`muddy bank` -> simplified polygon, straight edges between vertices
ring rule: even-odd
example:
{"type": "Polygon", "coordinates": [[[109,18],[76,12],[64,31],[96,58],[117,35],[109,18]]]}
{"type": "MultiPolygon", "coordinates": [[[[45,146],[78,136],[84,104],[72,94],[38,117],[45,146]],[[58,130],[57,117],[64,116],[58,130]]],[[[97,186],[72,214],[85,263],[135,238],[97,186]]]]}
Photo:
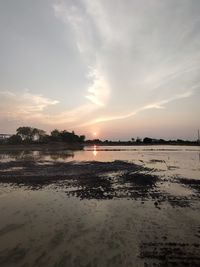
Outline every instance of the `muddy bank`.
{"type": "MultiPolygon", "coordinates": [[[[178,176],[168,176],[169,172],[156,170],[154,164],[152,168],[122,160],[117,160],[109,162],[91,161],[78,161],[62,162],[43,160],[34,160],[33,157],[22,159],[18,157],[14,160],[0,163],[0,212],[1,216],[0,225],[0,263],[1,267],[14,266],[18,267],[25,266],[48,266],[53,267],[58,266],[69,267],[82,266],[86,267],[93,266],[97,267],[106,266],[114,267],[129,266],[149,267],[154,266],[200,266],[200,220],[199,216],[200,186],[200,179],[188,179],[178,176]]],[[[159,157],[150,162],[150,166],[154,163],[164,165],[159,157]]],[[[170,169],[166,165],[166,170],[170,169]]]]}
{"type": "Polygon", "coordinates": [[[78,177],[83,178],[87,176],[93,177],[105,174],[106,173],[121,171],[133,172],[145,170],[147,171],[147,168],[131,163],[125,161],[103,162],[92,161],[82,162],[62,162],[42,161],[26,160],[28,161],[20,160],[13,161],[0,163],[0,181],[5,182],[34,182],[41,183],[51,181],[49,182],[61,180],[78,177]]]}
{"type": "Polygon", "coordinates": [[[37,190],[48,185],[52,184],[56,187],[62,187],[68,196],[75,196],[84,199],[108,199],[119,198],[138,199],[142,201],[153,200],[156,208],[162,208],[162,204],[168,202],[171,206],[190,207],[194,201],[199,200],[200,196],[200,180],[190,179],[185,179],[181,177],[168,177],[163,174],[158,175],[154,173],[155,169],[148,168],[144,166],[124,161],[117,160],[112,162],[100,162],[96,161],[78,162],[74,161],[68,162],[37,161],[31,160],[17,160],[15,161],[5,162],[0,164],[0,183],[8,183],[15,184],[19,186],[26,186],[33,190],[37,190]],[[183,192],[189,190],[188,195],[183,192]],[[179,191],[183,193],[177,194],[179,191]]]}
{"type": "Polygon", "coordinates": [[[59,142],[51,142],[53,143],[43,144],[20,144],[16,145],[2,144],[0,146],[0,152],[7,152],[24,151],[49,151],[68,150],[81,150],[85,147],[84,146],[83,144],[75,143],[74,144],[59,142]]]}

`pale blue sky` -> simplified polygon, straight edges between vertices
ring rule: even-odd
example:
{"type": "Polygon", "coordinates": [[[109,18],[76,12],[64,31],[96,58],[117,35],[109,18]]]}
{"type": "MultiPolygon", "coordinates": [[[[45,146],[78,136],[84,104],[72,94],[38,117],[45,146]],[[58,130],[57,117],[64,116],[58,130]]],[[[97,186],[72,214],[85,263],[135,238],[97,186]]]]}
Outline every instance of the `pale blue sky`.
{"type": "Polygon", "coordinates": [[[170,0],[166,1],[154,0],[20,0],[0,0],[0,132],[14,132],[17,126],[28,125],[42,128],[48,131],[55,128],[73,130],[85,134],[91,139],[93,132],[97,132],[98,137],[104,139],[128,139],[139,136],[150,136],[160,138],[185,138],[194,139],[199,128],[200,100],[200,0],[170,0]]]}

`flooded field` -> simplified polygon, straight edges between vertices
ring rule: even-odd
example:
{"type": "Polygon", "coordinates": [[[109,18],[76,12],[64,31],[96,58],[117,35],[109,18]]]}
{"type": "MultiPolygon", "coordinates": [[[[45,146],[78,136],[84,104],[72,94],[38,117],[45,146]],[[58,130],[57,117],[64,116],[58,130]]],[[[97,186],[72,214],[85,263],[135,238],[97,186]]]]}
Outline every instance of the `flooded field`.
{"type": "Polygon", "coordinates": [[[0,266],[22,267],[20,266],[85,267],[112,267],[123,266],[128,267],[147,266],[200,266],[200,147],[178,146],[125,146],[103,147],[91,146],[82,151],[57,151],[5,152],[0,154],[0,266]]]}

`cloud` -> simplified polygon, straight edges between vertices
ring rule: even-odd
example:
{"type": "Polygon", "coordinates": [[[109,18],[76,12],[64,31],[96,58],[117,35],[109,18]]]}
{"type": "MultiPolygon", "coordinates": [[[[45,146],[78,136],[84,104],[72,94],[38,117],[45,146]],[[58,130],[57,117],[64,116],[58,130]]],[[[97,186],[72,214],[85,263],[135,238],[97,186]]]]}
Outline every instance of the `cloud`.
{"type": "MultiPolygon", "coordinates": [[[[76,127],[129,118],[146,110],[166,108],[168,103],[190,97],[196,93],[195,88],[199,85],[200,55],[200,24],[199,15],[200,1],[178,1],[170,0],[166,1],[154,0],[150,1],[142,0],[122,1],[108,0],[55,0],[53,6],[55,16],[65,27],[64,34],[69,34],[70,44],[74,44],[73,49],[78,59],[71,63],[81,62],[88,71],[84,74],[86,79],[78,83],[77,106],[72,106],[69,99],[65,98],[66,92],[58,92],[60,99],[63,95],[62,104],[41,95],[35,95],[29,92],[20,93],[5,92],[1,94],[3,108],[1,110],[5,116],[18,117],[26,119],[33,119],[44,124],[53,125],[60,125],[70,127],[76,127]]],[[[66,91],[70,96],[70,85],[66,84],[66,91]]],[[[66,54],[70,53],[66,45],[66,54]]]]}
{"type": "Polygon", "coordinates": [[[77,49],[88,68],[89,74],[92,68],[93,75],[89,76],[86,98],[97,105],[107,107],[108,114],[118,107],[122,113],[133,105],[136,109],[157,98],[166,99],[174,95],[181,94],[196,83],[199,78],[199,62],[200,58],[199,49],[199,42],[200,34],[197,30],[200,25],[200,21],[198,18],[197,8],[200,4],[194,4],[194,2],[183,1],[181,4],[175,1],[170,0],[166,2],[161,2],[157,0],[147,2],[134,0],[132,1],[119,1],[93,0],[95,1],[86,0],[68,1],[55,1],[54,8],[56,16],[72,29],[77,49]],[[169,23],[174,26],[169,28],[169,23]]]}
{"type": "Polygon", "coordinates": [[[110,116],[100,117],[80,125],[80,127],[84,127],[90,125],[92,125],[104,122],[112,121],[116,120],[120,120],[128,118],[134,116],[139,113],[146,110],[153,109],[161,109],[165,108],[165,105],[176,100],[187,98],[193,95],[193,93],[192,91],[188,91],[184,93],[179,95],[176,95],[168,99],[162,100],[158,102],[152,103],[144,106],[132,112],[120,115],[116,115],[110,116]]]}
{"type": "Polygon", "coordinates": [[[81,56],[88,68],[88,74],[86,78],[88,81],[88,86],[87,91],[85,97],[89,100],[94,104],[98,106],[105,106],[109,99],[110,94],[111,90],[108,80],[103,70],[101,59],[101,55],[98,51],[99,46],[98,42],[99,38],[99,30],[93,16],[89,14],[90,10],[89,12],[90,2],[78,1],[77,4],[73,2],[57,1],[53,6],[55,13],[56,17],[62,20],[64,23],[72,28],[74,35],[76,46],[81,56]]]}
{"type": "Polygon", "coordinates": [[[10,121],[14,121],[16,120],[22,123],[31,123],[42,124],[47,126],[50,125],[63,127],[64,125],[68,127],[74,128],[84,120],[89,120],[94,112],[98,110],[98,105],[88,103],[75,108],[74,109],[66,110],[60,112],[56,111],[52,112],[50,109],[59,104],[59,101],[50,99],[45,97],[41,95],[30,93],[27,89],[23,92],[16,93],[12,91],[0,91],[0,119],[5,119],[10,121]]]}
{"type": "Polygon", "coordinates": [[[50,99],[45,97],[41,95],[35,95],[31,93],[26,90],[26,91],[21,93],[17,93],[10,91],[0,91],[1,102],[0,103],[0,116],[16,118],[27,118],[27,119],[35,117],[40,117],[41,115],[48,107],[53,106],[59,103],[59,101],[50,99]]]}
{"type": "Polygon", "coordinates": [[[134,116],[143,111],[151,109],[160,109],[165,108],[165,105],[173,101],[180,99],[187,98],[193,95],[195,89],[199,88],[200,85],[196,85],[191,90],[178,95],[173,96],[170,98],[166,99],[146,105],[135,110],[131,112],[118,115],[111,115],[100,117],[98,115],[99,106],[95,104],[86,104],[76,108],[58,113],[50,115],[46,110],[52,106],[59,104],[59,101],[50,99],[45,97],[41,95],[35,95],[28,92],[27,90],[23,93],[15,93],[11,91],[1,91],[0,94],[1,98],[0,111],[0,117],[12,119],[16,119],[21,121],[42,123],[48,125],[63,125],[67,123],[70,124],[72,128],[83,127],[109,121],[120,120],[128,118],[134,116]],[[95,119],[90,117],[94,117],[93,114],[97,114],[95,119]]]}
{"type": "Polygon", "coordinates": [[[90,85],[88,89],[88,93],[90,93],[85,97],[88,99],[93,103],[99,106],[103,106],[106,104],[110,94],[110,90],[109,86],[104,78],[98,71],[99,70],[92,70],[89,76],[92,80],[92,84],[90,85]]]}
{"type": "Polygon", "coordinates": [[[91,114],[92,114],[97,110],[97,106],[92,104],[86,104],[73,109],[64,111],[59,113],[50,115],[46,114],[43,114],[39,120],[45,124],[52,125],[57,125],[63,127],[64,124],[66,126],[64,127],[72,128],[72,129],[77,127],[81,122],[91,118],[91,114]]]}

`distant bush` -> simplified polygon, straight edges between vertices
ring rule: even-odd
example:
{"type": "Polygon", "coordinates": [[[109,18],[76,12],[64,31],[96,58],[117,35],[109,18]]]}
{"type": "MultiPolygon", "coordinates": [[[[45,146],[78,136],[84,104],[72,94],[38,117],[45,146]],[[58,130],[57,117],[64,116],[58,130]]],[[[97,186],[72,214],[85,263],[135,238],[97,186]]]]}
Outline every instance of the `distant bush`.
{"type": "Polygon", "coordinates": [[[6,143],[6,140],[2,139],[0,141],[0,145],[2,145],[6,143]]]}
{"type": "Polygon", "coordinates": [[[142,142],[141,138],[137,137],[136,142],[137,143],[141,143],[142,142]]]}
{"type": "Polygon", "coordinates": [[[152,143],[153,139],[148,137],[146,137],[143,139],[143,143],[148,144],[152,143]]]}

